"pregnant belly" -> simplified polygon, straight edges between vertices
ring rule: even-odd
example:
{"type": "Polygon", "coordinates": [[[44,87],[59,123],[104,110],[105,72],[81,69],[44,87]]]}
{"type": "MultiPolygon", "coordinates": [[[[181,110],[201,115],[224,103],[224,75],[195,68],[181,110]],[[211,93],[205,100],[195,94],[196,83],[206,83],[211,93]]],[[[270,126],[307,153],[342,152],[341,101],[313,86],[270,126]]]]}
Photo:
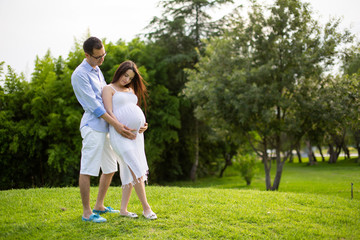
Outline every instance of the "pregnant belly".
{"type": "Polygon", "coordinates": [[[141,109],[136,105],[130,108],[124,108],[119,111],[120,112],[114,115],[116,115],[119,122],[123,124],[129,128],[134,129],[137,131],[139,131],[140,127],[144,126],[145,122],[145,117],[141,109]]]}

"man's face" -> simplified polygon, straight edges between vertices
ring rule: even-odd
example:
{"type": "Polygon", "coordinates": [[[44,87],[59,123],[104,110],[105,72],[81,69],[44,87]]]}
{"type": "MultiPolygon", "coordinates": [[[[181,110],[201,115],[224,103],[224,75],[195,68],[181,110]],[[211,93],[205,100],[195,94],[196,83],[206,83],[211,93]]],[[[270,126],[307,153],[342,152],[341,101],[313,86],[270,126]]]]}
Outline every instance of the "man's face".
{"type": "Polygon", "coordinates": [[[104,47],[100,48],[102,49],[93,49],[93,53],[92,55],[85,53],[85,55],[89,64],[93,67],[100,66],[104,61],[104,60],[106,53],[104,47]]]}

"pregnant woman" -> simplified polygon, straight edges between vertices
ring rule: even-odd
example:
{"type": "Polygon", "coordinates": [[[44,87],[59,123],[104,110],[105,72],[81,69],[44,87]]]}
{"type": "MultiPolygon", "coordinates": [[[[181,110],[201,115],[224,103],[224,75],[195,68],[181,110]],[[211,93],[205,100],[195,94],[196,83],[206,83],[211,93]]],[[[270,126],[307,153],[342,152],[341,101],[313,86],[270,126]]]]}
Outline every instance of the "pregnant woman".
{"type": "Polygon", "coordinates": [[[124,61],[118,68],[115,73],[111,84],[104,87],[102,95],[103,100],[106,111],[133,132],[137,136],[134,140],[126,138],[117,133],[113,127],[110,127],[109,132],[111,145],[114,150],[119,156],[120,174],[123,190],[120,215],[133,218],[139,217],[134,213],[128,212],[127,208],[133,186],[142,205],[143,209],[143,216],[148,219],[157,219],[156,214],[151,209],[147,201],[144,182],[147,180],[148,167],[145,153],[143,132],[147,129],[148,125],[143,112],[139,106],[143,105],[146,109],[146,88],[143,79],[139,73],[136,65],[131,61],[124,61]]]}

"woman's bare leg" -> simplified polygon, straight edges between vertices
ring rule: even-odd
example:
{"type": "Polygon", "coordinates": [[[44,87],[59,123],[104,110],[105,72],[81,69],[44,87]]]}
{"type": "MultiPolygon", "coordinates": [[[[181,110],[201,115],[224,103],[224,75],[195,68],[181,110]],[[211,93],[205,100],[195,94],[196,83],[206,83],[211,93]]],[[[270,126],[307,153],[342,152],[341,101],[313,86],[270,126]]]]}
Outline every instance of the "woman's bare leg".
{"type": "Polygon", "coordinates": [[[120,214],[125,215],[128,213],[127,208],[130,198],[133,186],[131,185],[133,184],[129,184],[125,186],[124,186],[122,190],[122,198],[121,205],[120,214]]]}
{"type": "Polygon", "coordinates": [[[147,201],[145,189],[145,186],[144,181],[140,180],[140,182],[135,184],[134,187],[138,197],[142,205],[143,209],[145,215],[147,215],[151,213],[151,208],[147,201]]]}
{"type": "Polygon", "coordinates": [[[131,169],[130,170],[134,180],[135,178],[137,182],[134,186],[135,190],[140,201],[142,205],[143,209],[145,215],[147,215],[151,213],[151,208],[148,203],[147,201],[145,189],[145,184],[141,177],[140,179],[136,179],[136,177],[134,173],[133,173],[131,169]]]}

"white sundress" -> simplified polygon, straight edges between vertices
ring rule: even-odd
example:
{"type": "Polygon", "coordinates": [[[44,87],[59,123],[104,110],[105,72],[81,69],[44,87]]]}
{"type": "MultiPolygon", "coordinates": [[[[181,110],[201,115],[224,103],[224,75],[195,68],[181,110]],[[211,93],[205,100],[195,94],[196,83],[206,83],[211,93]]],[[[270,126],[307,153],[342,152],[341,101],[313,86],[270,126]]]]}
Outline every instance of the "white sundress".
{"type": "Polygon", "coordinates": [[[124,137],[116,131],[114,127],[110,125],[109,132],[111,145],[113,149],[120,157],[118,160],[120,167],[120,176],[123,188],[129,184],[133,185],[139,182],[139,180],[146,181],[148,172],[148,166],[145,153],[144,142],[144,134],[139,132],[140,127],[144,125],[146,121],[144,114],[141,109],[137,104],[138,100],[137,96],[131,92],[125,92],[117,91],[111,86],[115,91],[112,101],[113,112],[119,122],[132,129],[136,129],[136,139],[132,140],[124,137]],[[137,179],[134,179],[130,171],[131,168],[137,179]]]}

